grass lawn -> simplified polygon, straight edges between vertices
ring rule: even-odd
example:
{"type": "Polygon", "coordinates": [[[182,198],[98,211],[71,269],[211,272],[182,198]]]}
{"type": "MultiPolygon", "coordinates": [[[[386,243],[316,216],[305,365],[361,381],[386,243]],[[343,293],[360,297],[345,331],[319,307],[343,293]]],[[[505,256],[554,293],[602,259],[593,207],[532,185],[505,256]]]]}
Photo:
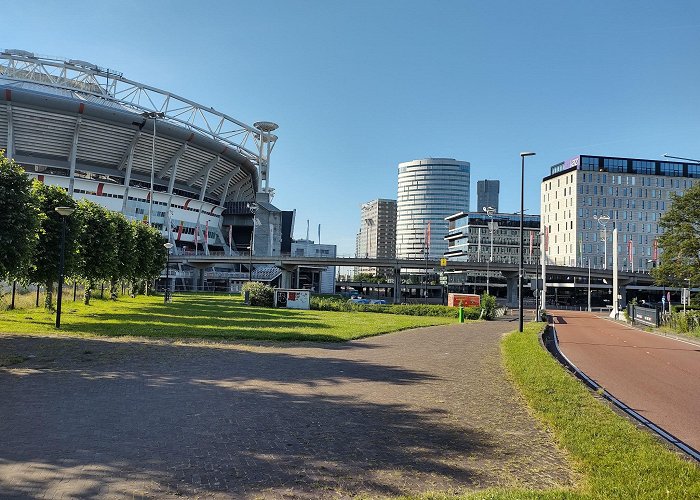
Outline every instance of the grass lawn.
{"type": "MultiPolygon", "coordinates": [[[[140,296],[133,299],[125,296],[116,301],[93,299],[90,306],[66,300],[64,295],[60,333],[101,336],[139,336],[148,337],[270,340],[342,341],[418,327],[454,323],[452,318],[406,316],[374,313],[289,310],[246,306],[240,297],[217,295],[177,295],[172,303],[163,304],[163,298],[140,296]]],[[[33,307],[0,312],[0,333],[59,333],[54,327],[55,315],[33,307]]]]}

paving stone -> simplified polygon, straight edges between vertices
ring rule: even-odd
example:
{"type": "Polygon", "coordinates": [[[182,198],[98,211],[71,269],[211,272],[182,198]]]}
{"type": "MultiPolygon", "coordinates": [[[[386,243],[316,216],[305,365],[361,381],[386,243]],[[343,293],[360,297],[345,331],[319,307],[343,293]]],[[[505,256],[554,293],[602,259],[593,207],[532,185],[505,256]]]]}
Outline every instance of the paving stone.
{"type": "Polygon", "coordinates": [[[424,328],[345,343],[218,343],[131,341],[0,334],[0,353],[27,357],[26,361],[0,370],[0,497],[53,497],[166,498],[189,497],[224,498],[347,498],[355,495],[386,496],[434,490],[459,491],[498,486],[549,488],[573,483],[565,458],[525,409],[522,401],[505,377],[500,358],[499,340],[514,324],[493,322],[424,328]]]}

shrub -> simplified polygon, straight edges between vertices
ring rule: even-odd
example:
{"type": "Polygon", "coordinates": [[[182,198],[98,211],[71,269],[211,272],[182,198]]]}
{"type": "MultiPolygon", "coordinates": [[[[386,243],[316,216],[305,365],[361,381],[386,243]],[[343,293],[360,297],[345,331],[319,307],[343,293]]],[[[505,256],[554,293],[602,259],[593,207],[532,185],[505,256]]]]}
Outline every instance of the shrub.
{"type": "Polygon", "coordinates": [[[496,298],[488,294],[484,293],[481,297],[481,307],[484,311],[483,319],[490,320],[495,319],[497,306],[496,298]]]}
{"type": "Polygon", "coordinates": [[[243,285],[242,289],[243,293],[249,292],[249,298],[250,304],[254,306],[273,307],[274,303],[274,288],[259,282],[248,282],[243,285]]]}
{"type": "MultiPolygon", "coordinates": [[[[352,303],[345,299],[341,298],[312,296],[311,301],[311,309],[330,311],[353,312],[353,311],[418,316],[433,316],[440,317],[457,318],[458,314],[458,308],[439,305],[413,304],[403,305],[361,304],[352,303]]],[[[464,308],[464,315],[465,319],[479,319],[481,312],[481,308],[477,307],[464,308]]]]}

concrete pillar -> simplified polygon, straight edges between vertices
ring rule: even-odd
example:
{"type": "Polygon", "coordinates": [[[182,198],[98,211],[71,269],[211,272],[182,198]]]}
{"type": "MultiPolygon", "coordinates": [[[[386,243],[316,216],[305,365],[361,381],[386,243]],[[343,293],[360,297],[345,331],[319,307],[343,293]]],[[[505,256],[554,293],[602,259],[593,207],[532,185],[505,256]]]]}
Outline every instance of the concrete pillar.
{"type": "Polygon", "coordinates": [[[203,268],[198,270],[197,275],[198,273],[198,290],[200,291],[204,291],[205,279],[205,269],[203,268]]]}
{"type": "Polygon", "coordinates": [[[282,273],[280,279],[280,287],[290,289],[288,288],[293,288],[292,284],[293,278],[293,273],[292,271],[282,270],[282,273]]]}
{"type": "Polygon", "coordinates": [[[401,268],[394,268],[394,281],[393,296],[393,300],[396,305],[401,303],[401,268]]]}
{"type": "Polygon", "coordinates": [[[507,284],[507,303],[509,307],[518,307],[518,283],[519,279],[518,273],[514,272],[507,273],[503,272],[504,277],[506,278],[507,284]]]}

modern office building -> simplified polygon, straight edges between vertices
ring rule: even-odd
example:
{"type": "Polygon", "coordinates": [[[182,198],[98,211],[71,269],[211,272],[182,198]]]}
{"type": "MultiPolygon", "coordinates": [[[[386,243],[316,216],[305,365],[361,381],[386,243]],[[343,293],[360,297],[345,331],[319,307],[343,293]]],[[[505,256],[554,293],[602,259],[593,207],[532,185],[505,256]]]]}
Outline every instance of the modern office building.
{"type": "MultiPolygon", "coordinates": [[[[376,199],[361,205],[360,226],[356,239],[356,257],[367,258],[396,258],[396,238],[397,204],[396,200],[384,199],[376,199]]],[[[374,268],[357,267],[355,273],[376,273],[378,269],[374,268]]]]}
{"type": "Polygon", "coordinates": [[[443,239],[447,231],[446,217],[460,211],[468,210],[470,186],[470,166],[468,162],[445,158],[428,158],[398,164],[398,184],[396,238],[396,253],[398,258],[411,258],[416,259],[425,258],[427,245],[429,258],[440,258],[447,250],[447,242],[443,239]]]}
{"type": "Polygon", "coordinates": [[[612,267],[613,252],[617,252],[620,269],[628,270],[647,270],[652,267],[655,257],[658,238],[662,233],[659,223],[661,216],[670,208],[672,192],[680,195],[700,179],[700,165],[682,162],[627,158],[581,155],[552,166],[550,175],[544,178],[541,184],[541,203],[542,227],[548,231],[548,244],[544,253],[548,262],[561,265],[587,266],[589,261],[593,267],[612,267]],[[618,248],[612,248],[612,231],[618,228],[618,248]]]}
{"type": "Polygon", "coordinates": [[[493,208],[497,213],[499,209],[499,200],[500,180],[481,180],[477,182],[477,202],[476,211],[482,211],[484,208],[489,207],[493,208]]]}
{"type": "MultiPolygon", "coordinates": [[[[317,267],[299,267],[296,271],[296,287],[310,289],[318,293],[327,294],[331,294],[335,293],[336,266],[321,266],[317,267]]],[[[326,244],[317,244],[311,240],[304,239],[302,240],[296,240],[291,243],[291,255],[298,257],[336,257],[337,248],[336,245],[326,244]]]]}
{"type": "MultiPolygon", "coordinates": [[[[485,212],[460,212],[447,217],[448,230],[444,238],[447,243],[448,248],[444,255],[449,259],[474,262],[493,262],[498,263],[519,264],[520,246],[519,231],[520,219],[519,214],[510,214],[494,213],[492,217],[488,216],[485,212]]],[[[540,222],[540,215],[525,215],[523,221],[524,264],[535,264],[539,262],[540,222]]]]}

